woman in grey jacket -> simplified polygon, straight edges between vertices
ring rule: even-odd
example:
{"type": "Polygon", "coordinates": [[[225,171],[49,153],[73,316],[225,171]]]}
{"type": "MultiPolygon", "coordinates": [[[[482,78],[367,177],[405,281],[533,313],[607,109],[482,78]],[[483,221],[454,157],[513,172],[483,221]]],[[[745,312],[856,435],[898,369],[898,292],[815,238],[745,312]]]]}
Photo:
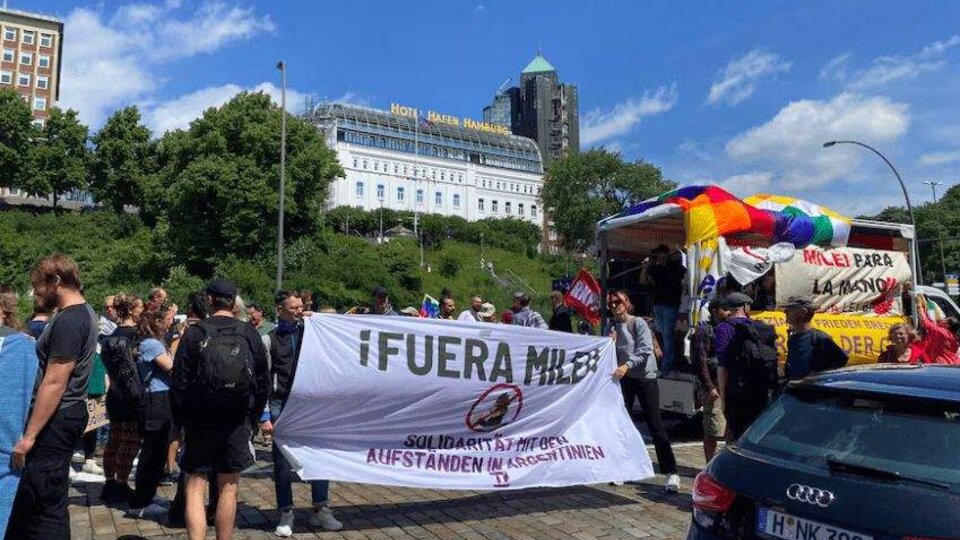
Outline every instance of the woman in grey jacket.
{"type": "Polygon", "coordinates": [[[631,412],[636,398],[640,399],[645,421],[654,443],[660,472],[667,475],[665,489],[670,492],[678,492],[680,483],[675,459],[669,439],[662,421],[659,407],[658,368],[655,356],[652,332],[644,320],[632,314],[633,306],[626,291],[621,290],[607,295],[607,306],[614,318],[607,334],[615,340],[616,346],[618,367],[612,375],[620,381],[627,412],[631,412]]]}

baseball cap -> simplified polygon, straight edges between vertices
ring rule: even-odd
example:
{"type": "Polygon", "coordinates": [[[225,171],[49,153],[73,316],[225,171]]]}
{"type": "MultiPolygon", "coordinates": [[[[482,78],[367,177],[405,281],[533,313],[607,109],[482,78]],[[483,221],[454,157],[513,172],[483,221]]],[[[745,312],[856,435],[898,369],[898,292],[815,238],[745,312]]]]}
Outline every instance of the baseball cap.
{"type": "Polygon", "coordinates": [[[496,309],[494,305],[490,303],[483,303],[479,312],[479,315],[484,318],[493,317],[496,313],[496,309]]]}
{"type": "Polygon", "coordinates": [[[744,293],[738,292],[734,292],[729,294],[723,299],[722,304],[724,307],[731,308],[735,308],[744,305],[753,303],[753,299],[744,293]]]}
{"type": "Polygon", "coordinates": [[[232,281],[225,279],[218,278],[209,283],[206,288],[206,293],[212,296],[227,298],[232,298],[237,296],[237,288],[232,281]]]}
{"type": "Polygon", "coordinates": [[[787,309],[798,308],[812,311],[816,311],[816,307],[811,301],[806,298],[800,297],[790,297],[787,301],[782,307],[782,309],[787,309]]]}
{"type": "Polygon", "coordinates": [[[372,292],[372,296],[375,297],[388,296],[388,292],[385,286],[378,286],[374,288],[372,292]]]}

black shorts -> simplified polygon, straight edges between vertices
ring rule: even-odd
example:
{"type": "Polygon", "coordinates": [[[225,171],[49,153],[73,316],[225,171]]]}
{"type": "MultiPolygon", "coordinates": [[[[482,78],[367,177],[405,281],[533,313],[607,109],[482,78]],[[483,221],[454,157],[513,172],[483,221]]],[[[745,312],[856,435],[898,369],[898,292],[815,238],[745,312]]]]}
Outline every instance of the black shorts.
{"type": "Polygon", "coordinates": [[[245,421],[238,424],[210,427],[188,425],[184,427],[183,452],[180,461],[181,470],[189,474],[206,474],[213,473],[224,474],[241,473],[255,464],[255,452],[251,441],[252,433],[250,425],[245,421]]]}

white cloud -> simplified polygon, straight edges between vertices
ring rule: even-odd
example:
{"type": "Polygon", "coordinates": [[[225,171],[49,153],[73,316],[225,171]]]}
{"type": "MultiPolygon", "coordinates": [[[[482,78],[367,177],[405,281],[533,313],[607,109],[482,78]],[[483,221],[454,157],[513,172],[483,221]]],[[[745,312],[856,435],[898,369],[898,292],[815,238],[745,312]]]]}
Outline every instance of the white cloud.
{"type": "Polygon", "coordinates": [[[110,15],[102,9],[76,8],[66,16],[65,26],[70,43],[64,50],[61,102],[62,107],[76,109],[84,123],[96,129],[114,109],[131,104],[149,103],[156,100],[156,94],[164,84],[162,70],[169,62],[215,51],[235,42],[272,30],[274,26],[268,17],[256,15],[250,8],[230,7],[218,0],[203,0],[183,7],[179,0],[169,0],[161,3],[134,3],[121,5],[110,15]]]}
{"type": "Polygon", "coordinates": [[[931,43],[918,52],[908,56],[886,56],[875,58],[869,67],[850,72],[849,68],[850,54],[844,54],[833,59],[821,70],[820,77],[841,83],[852,89],[859,90],[878,87],[900,80],[913,80],[925,73],[935,71],[947,65],[946,55],[952,49],[960,45],[960,35],[954,35],[948,39],[931,43]]]}
{"type": "Polygon", "coordinates": [[[887,143],[896,141],[908,130],[910,122],[908,106],[883,97],[866,97],[851,93],[843,93],[828,101],[804,100],[792,102],[779,111],[774,118],[735,137],[726,144],[726,152],[730,158],[743,163],[761,164],[774,169],[781,183],[795,190],[821,186],[831,181],[842,179],[855,170],[863,155],[863,150],[838,147],[823,149],[822,144],[827,141],[841,139],[863,140],[872,143],[887,143]]]}
{"type": "MultiPolygon", "coordinates": [[[[279,104],[281,100],[281,89],[268,81],[251,88],[246,88],[233,84],[204,88],[165,102],[147,105],[144,110],[144,123],[158,136],[170,130],[187,128],[192,121],[198,118],[209,108],[221,106],[242,91],[262,92],[270,96],[274,103],[279,104]]],[[[287,88],[287,110],[292,113],[300,113],[306,100],[311,95],[287,88]]]]}
{"type": "Polygon", "coordinates": [[[934,166],[960,162],[960,150],[956,151],[935,152],[922,154],[919,159],[919,164],[927,166],[934,166]]]}
{"type": "Polygon", "coordinates": [[[477,4],[472,11],[473,15],[478,16],[483,15],[486,11],[486,7],[482,4],[477,4]]]}
{"type": "Polygon", "coordinates": [[[588,146],[626,133],[634,127],[645,117],[662,113],[671,109],[675,106],[678,96],[675,85],[668,87],[661,87],[652,91],[648,91],[639,99],[630,98],[614,106],[610,111],[604,112],[599,109],[595,109],[583,115],[580,136],[582,145],[588,146]]]}
{"type": "Polygon", "coordinates": [[[741,198],[758,193],[769,188],[773,181],[774,175],[768,172],[753,172],[729,177],[719,182],[719,186],[731,193],[741,198]]]}
{"type": "Polygon", "coordinates": [[[731,60],[717,76],[718,79],[711,86],[708,97],[708,102],[714,105],[725,103],[731,106],[736,105],[748,98],[753,94],[759,81],[764,78],[772,76],[782,72],[787,72],[791,69],[792,63],[781,59],[778,54],[757,50],[753,50],[742,57],[731,60]]]}

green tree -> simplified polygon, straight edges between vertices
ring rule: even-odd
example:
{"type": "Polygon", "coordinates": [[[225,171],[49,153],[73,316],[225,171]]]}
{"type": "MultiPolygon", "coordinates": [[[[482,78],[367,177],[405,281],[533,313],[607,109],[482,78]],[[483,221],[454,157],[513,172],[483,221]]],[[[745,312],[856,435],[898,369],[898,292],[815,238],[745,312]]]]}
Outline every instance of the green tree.
{"type": "Polygon", "coordinates": [[[0,90],[0,187],[17,187],[22,172],[23,162],[33,130],[31,123],[32,119],[31,111],[28,104],[24,102],[18,93],[9,89],[0,90]]]}
{"type": "Polygon", "coordinates": [[[660,169],[654,165],[643,161],[625,162],[619,153],[596,149],[581,153],[570,155],[553,163],[549,168],[541,196],[544,206],[549,212],[555,228],[564,248],[571,251],[583,251],[593,242],[595,223],[604,217],[620,212],[632,204],[674,188],[676,184],[663,178],[660,169]]]}
{"type": "MultiPolygon", "coordinates": [[[[159,143],[159,159],[164,186],[148,188],[145,198],[150,213],[164,215],[169,224],[170,245],[174,255],[183,262],[191,273],[207,274],[230,254],[242,259],[270,250],[275,242],[279,200],[279,162],[282,113],[264,93],[241,93],[221,107],[209,109],[185,131],[168,132],[159,143]]],[[[287,115],[287,147],[285,233],[290,240],[317,231],[321,211],[329,190],[329,183],[343,172],[336,159],[315,127],[304,120],[287,115]]]]}
{"type": "Polygon", "coordinates": [[[125,205],[132,205],[144,209],[144,192],[156,171],[155,145],[151,141],[151,131],[141,123],[141,116],[136,106],[130,106],[118,111],[111,116],[103,127],[92,139],[94,146],[91,164],[91,192],[96,200],[117,213],[122,213],[125,205]]]}
{"type": "Polygon", "coordinates": [[[35,141],[31,143],[26,153],[24,165],[19,184],[27,192],[43,197],[52,196],[54,209],[58,207],[58,202],[61,195],[73,189],[81,189],[87,187],[87,173],[89,161],[89,154],[86,144],[88,136],[88,128],[79,122],[76,111],[70,110],[64,112],[57,108],[52,108],[50,115],[35,141]]]}

